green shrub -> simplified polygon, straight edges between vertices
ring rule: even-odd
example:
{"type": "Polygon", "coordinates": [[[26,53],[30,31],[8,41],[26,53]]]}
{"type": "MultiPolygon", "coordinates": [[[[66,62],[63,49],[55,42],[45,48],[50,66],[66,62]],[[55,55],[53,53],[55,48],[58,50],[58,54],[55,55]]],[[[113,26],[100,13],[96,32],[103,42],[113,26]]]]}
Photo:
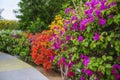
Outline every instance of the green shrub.
{"type": "Polygon", "coordinates": [[[16,55],[21,57],[22,59],[26,61],[31,60],[30,53],[29,55],[30,51],[30,44],[27,38],[23,32],[22,31],[14,30],[1,30],[0,33],[0,51],[6,52],[12,55],[16,55]]]}
{"type": "Polygon", "coordinates": [[[5,29],[5,30],[8,29],[12,30],[13,29],[18,29],[18,22],[14,20],[0,20],[0,30],[5,29]]]}

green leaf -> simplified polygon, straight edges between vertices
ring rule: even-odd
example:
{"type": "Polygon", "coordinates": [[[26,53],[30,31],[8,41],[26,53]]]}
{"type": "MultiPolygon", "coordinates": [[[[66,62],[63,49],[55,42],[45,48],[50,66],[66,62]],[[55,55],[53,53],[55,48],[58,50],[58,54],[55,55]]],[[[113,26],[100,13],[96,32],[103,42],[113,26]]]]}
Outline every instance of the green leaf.
{"type": "Polygon", "coordinates": [[[112,68],[111,64],[105,64],[105,68],[112,68]]]}

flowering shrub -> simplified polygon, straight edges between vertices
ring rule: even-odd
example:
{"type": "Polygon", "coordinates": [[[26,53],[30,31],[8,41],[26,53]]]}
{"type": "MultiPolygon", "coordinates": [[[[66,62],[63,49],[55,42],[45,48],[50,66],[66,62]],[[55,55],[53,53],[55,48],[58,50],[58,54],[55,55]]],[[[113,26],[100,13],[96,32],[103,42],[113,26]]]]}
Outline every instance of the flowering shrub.
{"type": "Polygon", "coordinates": [[[41,33],[36,33],[36,34],[30,37],[29,36],[29,40],[31,40],[31,55],[34,62],[35,63],[38,65],[42,64],[45,70],[48,70],[52,68],[52,65],[51,56],[54,56],[55,54],[55,52],[51,49],[50,48],[49,37],[50,39],[50,34],[46,34],[49,32],[45,31],[41,33]]]}
{"type": "Polygon", "coordinates": [[[23,60],[27,61],[31,61],[31,58],[29,52],[30,54],[30,44],[27,38],[24,33],[24,32],[16,30],[1,30],[0,33],[0,43],[1,47],[0,45],[0,51],[6,52],[12,55],[20,56],[23,60]]]}
{"type": "Polygon", "coordinates": [[[70,7],[65,10],[65,13],[69,15],[68,16],[65,21],[64,26],[65,32],[64,32],[58,37],[56,38],[55,36],[54,44],[53,46],[57,53],[57,54],[54,59],[54,62],[59,64],[62,72],[63,79],[68,79],[85,80],[89,79],[94,80],[104,79],[109,80],[119,80],[120,78],[120,67],[119,69],[120,63],[120,58],[119,60],[120,54],[120,30],[119,25],[120,14],[118,11],[117,2],[115,2],[104,0],[91,0],[89,3],[88,1],[84,4],[80,4],[84,6],[80,8],[76,8],[76,11],[70,7]],[[82,13],[84,13],[85,14],[81,16],[81,14],[82,13]],[[80,9],[81,11],[81,12],[80,14],[79,11],[80,9]]]}

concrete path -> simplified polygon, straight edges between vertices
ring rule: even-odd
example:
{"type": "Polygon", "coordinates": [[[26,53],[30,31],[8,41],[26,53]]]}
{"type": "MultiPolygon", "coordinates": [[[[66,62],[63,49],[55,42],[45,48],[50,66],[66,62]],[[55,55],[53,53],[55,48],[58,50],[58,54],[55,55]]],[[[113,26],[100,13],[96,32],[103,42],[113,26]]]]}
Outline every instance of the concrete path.
{"type": "Polygon", "coordinates": [[[48,80],[46,77],[34,68],[28,64],[10,55],[6,54],[0,52],[0,80],[48,80]]]}

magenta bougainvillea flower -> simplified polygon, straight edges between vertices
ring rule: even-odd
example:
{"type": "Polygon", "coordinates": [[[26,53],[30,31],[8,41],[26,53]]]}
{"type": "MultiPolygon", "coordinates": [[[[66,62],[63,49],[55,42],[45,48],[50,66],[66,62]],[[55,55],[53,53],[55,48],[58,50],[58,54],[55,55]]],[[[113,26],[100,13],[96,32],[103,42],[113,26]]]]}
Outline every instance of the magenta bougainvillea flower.
{"type": "Polygon", "coordinates": [[[101,36],[97,33],[95,33],[93,39],[96,41],[98,41],[100,37],[101,36]]]}
{"type": "Polygon", "coordinates": [[[118,70],[120,70],[120,65],[116,64],[114,64],[112,70],[112,74],[114,75],[115,79],[116,80],[120,80],[120,73],[119,75],[118,70]]]}
{"type": "Polygon", "coordinates": [[[82,42],[84,38],[83,36],[79,36],[78,39],[79,42],[82,42]]]}
{"type": "Polygon", "coordinates": [[[71,36],[69,35],[67,36],[66,37],[66,41],[69,41],[71,38],[71,36]]]}
{"type": "Polygon", "coordinates": [[[71,17],[71,21],[73,21],[78,19],[76,15],[74,15],[71,17]]]}
{"type": "Polygon", "coordinates": [[[54,43],[53,46],[55,50],[60,48],[60,44],[58,43],[54,43]]]}
{"type": "Polygon", "coordinates": [[[84,73],[89,76],[91,76],[95,73],[89,69],[86,69],[82,68],[82,73],[84,73]]]}
{"type": "Polygon", "coordinates": [[[90,61],[90,59],[89,58],[85,58],[83,61],[83,65],[86,66],[87,66],[90,61]]]}
{"type": "Polygon", "coordinates": [[[51,56],[50,59],[52,62],[54,60],[55,56],[51,56]]]}
{"type": "Polygon", "coordinates": [[[83,54],[81,54],[80,57],[80,59],[83,59],[83,65],[86,66],[87,66],[90,61],[89,57],[83,54]]]}
{"type": "Polygon", "coordinates": [[[85,78],[86,77],[82,76],[81,75],[80,80],[85,80],[85,78]]]}
{"type": "Polygon", "coordinates": [[[75,72],[71,71],[67,73],[67,77],[76,76],[75,72]]]}
{"type": "Polygon", "coordinates": [[[94,11],[96,12],[96,16],[99,18],[101,18],[101,11],[99,10],[94,11]]]}
{"type": "Polygon", "coordinates": [[[71,11],[71,8],[67,7],[69,8],[66,8],[64,12],[67,14],[71,11]]]}
{"type": "Polygon", "coordinates": [[[89,10],[85,10],[85,14],[89,17],[93,17],[93,13],[92,15],[93,11],[93,9],[87,9],[89,10]]]}
{"type": "Polygon", "coordinates": [[[76,21],[72,26],[71,29],[72,30],[77,30],[78,24],[76,21]]]}
{"type": "Polygon", "coordinates": [[[106,24],[106,19],[102,18],[100,19],[99,20],[99,24],[103,26],[106,24]]]}

